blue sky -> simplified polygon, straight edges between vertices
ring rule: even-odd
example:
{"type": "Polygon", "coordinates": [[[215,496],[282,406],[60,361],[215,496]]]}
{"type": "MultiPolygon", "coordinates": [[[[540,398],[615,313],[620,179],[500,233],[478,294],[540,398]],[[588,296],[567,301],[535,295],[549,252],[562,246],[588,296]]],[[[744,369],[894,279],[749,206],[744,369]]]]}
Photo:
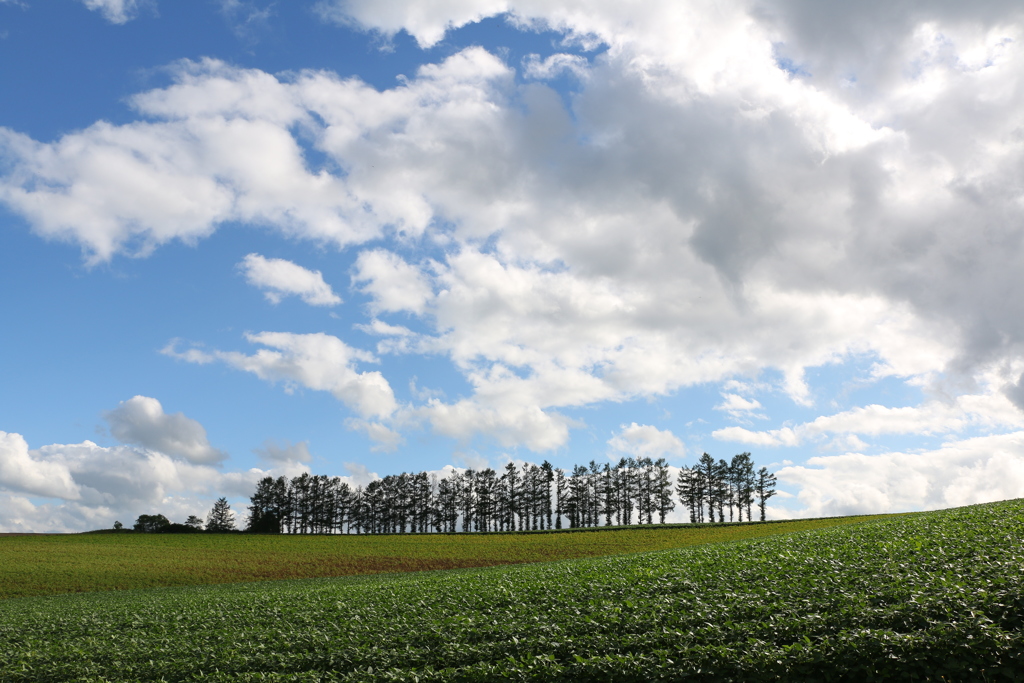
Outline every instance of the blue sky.
{"type": "Polygon", "coordinates": [[[541,3],[488,0],[267,2],[235,0],[0,0],[0,463],[0,531],[82,530],[157,512],[182,520],[226,494],[239,509],[259,476],[313,471],[361,482],[391,473],[548,460],[559,466],[640,453],[688,466],[705,451],[723,459],[744,450],[780,475],[773,518],[937,508],[1024,495],[1024,306],[1017,295],[1024,252],[1022,11],[1015,3],[993,2],[946,10],[915,2],[880,3],[848,16],[846,7],[780,0],[715,9],[712,3],[541,3]]]}

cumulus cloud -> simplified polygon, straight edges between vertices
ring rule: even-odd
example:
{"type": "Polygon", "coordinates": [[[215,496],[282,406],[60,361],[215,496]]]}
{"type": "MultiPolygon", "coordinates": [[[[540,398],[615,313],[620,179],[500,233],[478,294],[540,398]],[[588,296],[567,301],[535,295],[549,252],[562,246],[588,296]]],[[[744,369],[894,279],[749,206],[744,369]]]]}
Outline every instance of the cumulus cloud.
{"type": "Polygon", "coordinates": [[[203,426],[182,414],[165,414],[158,400],[137,395],[104,414],[113,436],[125,444],[106,448],[87,440],[77,444],[51,444],[32,450],[21,434],[0,432],[0,511],[0,531],[77,531],[109,527],[117,519],[128,525],[140,514],[160,513],[181,522],[191,514],[204,516],[217,496],[236,498],[250,495],[258,479],[269,474],[296,474],[307,469],[297,461],[275,461],[269,470],[223,471],[217,466],[226,454],[209,446],[203,426]]]}
{"type": "Polygon", "coordinates": [[[213,351],[209,352],[194,348],[179,352],[173,342],[162,351],[166,354],[188,362],[201,363],[220,361],[270,382],[283,382],[288,392],[300,387],[329,392],[363,417],[387,417],[395,411],[397,405],[391,386],[379,371],[358,372],[354,367],[357,362],[376,362],[374,355],[349,346],[336,337],[322,333],[310,334],[298,334],[278,332],[263,332],[245,335],[248,341],[266,347],[249,356],[240,352],[213,351]]]}
{"type": "Polygon", "coordinates": [[[68,471],[59,460],[46,458],[38,454],[33,455],[29,451],[27,443],[20,434],[0,432],[0,486],[7,489],[42,496],[75,499],[80,496],[79,488],[68,471]]]}
{"type": "Polygon", "coordinates": [[[268,259],[259,254],[249,253],[238,265],[249,284],[264,290],[264,295],[270,303],[278,304],[284,296],[297,295],[306,303],[315,306],[333,306],[343,303],[341,299],[324,280],[321,271],[311,271],[288,260],[275,258],[268,259]]]}
{"type": "MultiPolygon", "coordinates": [[[[224,470],[219,462],[225,455],[209,446],[204,429],[197,422],[180,414],[167,415],[157,400],[137,395],[105,414],[113,435],[126,444],[106,448],[88,440],[75,444],[51,444],[32,450],[22,435],[0,431],[0,532],[68,532],[110,527],[116,519],[129,526],[141,514],[163,514],[173,521],[183,522],[190,514],[205,517],[217,497],[225,496],[234,501],[247,499],[263,476],[295,476],[308,470],[310,455],[306,443],[266,441],[258,451],[267,469],[224,470]]],[[[236,505],[235,514],[241,524],[244,511],[236,505]]],[[[358,479],[377,476],[366,471],[358,479]]],[[[345,478],[354,484],[356,478],[345,478]]]]}
{"type": "Polygon", "coordinates": [[[1017,432],[948,442],[938,449],[919,453],[894,452],[872,456],[853,453],[811,458],[806,465],[784,467],[776,473],[782,483],[799,488],[798,500],[805,507],[795,513],[799,516],[822,516],[904,511],[953,507],[1016,498],[1024,495],[1024,432],[1017,432]]]}
{"type": "Polygon", "coordinates": [[[192,243],[212,233],[220,223],[231,220],[273,226],[282,232],[340,245],[362,241],[380,233],[376,224],[367,221],[361,204],[351,196],[340,179],[307,169],[300,144],[288,130],[308,116],[289,91],[289,86],[262,72],[236,70],[215,61],[183,62],[178,68],[179,83],[168,89],[146,93],[132,100],[137,110],[154,121],[115,126],[102,122],[45,145],[8,130],[0,129],[0,153],[7,162],[7,172],[0,186],[0,199],[28,218],[41,236],[80,243],[91,264],[111,259],[117,252],[144,257],[159,245],[177,239],[192,243]]]}
{"type": "Polygon", "coordinates": [[[6,498],[11,507],[0,507],[0,531],[74,531],[109,527],[116,518],[129,525],[139,514],[159,512],[181,522],[190,514],[205,515],[213,499],[221,495],[233,497],[247,496],[264,473],[259,470],[226,473],[212,467],[136,446],[101,447],[90,441],[74,444],[54,444],[31,450],[21,435],[0,432],[0,499],[6,498]],[[52,502],[38,503],[31,499],[48,499],[52,502]]]}
{"type": "MultiPolygon", "coordinates": [[[[173,521],[183,522],[189,515],[205,516],[216,499],[222,496],[243,503],[264,476],[294,476],[310,470],[300,459],[309,457],[304,444],[263,444],[270,468],[226,471],[134,445],[102,447],[90,441],[74,444],[54,444],[31,450],[20,434],[0,432],[0,532],[68,532],[110,527],[116,519],[129,526],[140,514],[163,514],[173,521]]],[[[375,478],[375,474],[366,471],[344,479],[353,485],[358,481],[375,478]]],[[[237,503],[234,511],[240,524],[245,510],[237,503]]]]}
{"type": "Polygon", "coordinates": [[[196,464],[209,464],[218,462],[226,458],[227,454],[210,446],[204,426],[181,413],[166,414],[158,399],[142,396],[136,396],[120,403],[115,409],[104,413],[104,419],[108,422],[112,436],[123,443],[136,445],[172,456],[179,457],[196,464]]]}
{"type": "MultiPolygon", "coordinates": [[[[567,40],[561,54],[525,62],[523,83],[510,65],[479,47],[461,50],[385,91],[320,70],[278,76],[210,61],[179,63],[174,84],[132,98],[140,120],[122,125],[99,123],[45,144],[9,130],[0,133],[0,201],[27,218],[38,234],[79,244],[93,263],[121,254],[142,255],[171,240],[196,242],[228,220],[268,225],[284,234],[344,248],[382,238],[395,242],[359,252],[352,283],[370,297],[374,329],[386,334],[390,313],[419,318],[423,334],[387,334],[380,352],[444,354],[472,385],[473,396],[449,403],[434,401],[399,411],[383,374],[353,369],[370,358],[336,340],[314,350],[282,336],[254,356],[187,349],[180,356],[193,362],[221,361],[268,379],[331,392],[369,421],[397,415],[460,439],[479,433],[540,450],[565,445],[570,424],[558,409],[672,393],[681,387],[778,372],[778,388],[800,405],[814,404],[805,369],[854,359],[873,362],[872,378],[897,377],[923,385],[955,374],[967,387],[984,372],[1011,367],[1024,351],[1024,299],[1013,295],[1024,258],[1020,112],[1024,107],[1024,39],[1020,3],[881,3],[877,15],[802,0],[720,3],[469,0],[423,2],[320,2],[321,15],[388,35],[405,29],[426,47],[452,28],[505,12],[518,26],[559,30],[567,40]],[[569,69],[579,86],[566,99],[543,80],[569,69]],[[434,261],[398,256],[422,238],[437,247],[434,261]],[[608,48],[590,60],[573,53],[583,44],[608,48]]],[[[734,426],[716,436],[751,443],[801,444],[812,434],[852,435],[838,420],[757,432],[734,426]]],[[[868,406],[848,418],[891,431],[919,418],[868,406]]],[[[991,401],[992,419],[1006,427],[999,405],[991,401]]]]}
{"type": "Polygon", "coordinates": [[[412,266],[395,254],[381,249],[360,252],[354,267],[353,284],[360,286],[361,290],[372,297],[371,308],[376,312],[391,312],[406,311],[419,314],[423,313],[433,294],[427,278],[420,270],[412,266]]]}
{"type": "MultiPolygon", "coordinates": [[[[973,301],[1004,301],[997,283],[961,286],[966,268],[988,273],[1011,272],[1020,251],[960,249],[977,238],[965,225],[991,225],[992,239],[1014,244],[1012,222],[1003,218],[1022,211],[1010,188],[1020,150],[1001,141],[1014,139],[1018,70],[1020,8],[1006,3],[988,3],[968,11],[906,2],[887,7],[886,41],[878,40],[875,22],[804,3],[772,2],[712,13],[702,4],[649,3],[640,11],[611,3],[461,2],[431,4],[347,2],[333,4],[336,10],[361,25],[388,33],[405,28],[424,44],[433,44],[447,29],[503,12],[577,35],[596,35],[610,47],[574,106],[589,139],[602,142],[600,158],[616,161],[601,172],[631,171],[629,188],[649,191],[647,207],[665,200],[675,213],[674,230],[699,259],[748,292],[757,289],[750,274],[768,274],[782,288],[863,291],[866,282],[887,299],[913,302],[913,313],[951,323],[968,334],[967,344],[991,345],[1019,316],[982,314],[973,301]],[[795,78],[780,62],[779,44],[803,62],[813,79],[795,78]],[[843,86],[855,72],[859,84],[862,71],[873,89],[843,86]],[[965,116],[984,100],[985,122],[965,116]],[[609,80],[614,74],[636,77],[635,86],[609,80]],[[942,130],[970,131],[966,136],[941,136],[942,130]],[[886,77],[867,79],[868,68],[886,77]],[[718,128],[727,119],[741,128],[718,128]],[[785,148],[785,161],[772,157],[785,148]]],[[[570,250],[572,232],[556,227],[566,214],[556,210],[551,218],[509,236],[504,244],[563,258],[578,276],[598,263],[570,250]]],[[[602,256],[616,254],[620,263],[648,246],[660,228],[645,213],[642,247],[625,248],[592,227],[585,231],[587,245],[600,244],[602,256]]],[[[574,206],[575,190],[612,187],[583,172],[595,184],[554,182],[563,206],[574,206]]],[[[592,194],[588,218],[610,212],[592,194]]],[[[690,265],[671,248],[666,259],[690,265]]],[[[800,380],[794,369],[791,388],[799,396],[800,380]]],[[[565,168],[585,158],[559,157],[565,168]]],[[[530,190],[534,202],[543,202],[543,189],[530,190]]]]}
{"type": "Polygon", "coordinates": [[[619,433],[614,436],[607,442],[614,451],[636,457],[646,457],[655,459],[669,455],[679,457],[685,456],[685,448],[683,442],[669,430],[662,430],[650,425],[639,425],[635,421],[629,425],[622,425],[619,433]]]}

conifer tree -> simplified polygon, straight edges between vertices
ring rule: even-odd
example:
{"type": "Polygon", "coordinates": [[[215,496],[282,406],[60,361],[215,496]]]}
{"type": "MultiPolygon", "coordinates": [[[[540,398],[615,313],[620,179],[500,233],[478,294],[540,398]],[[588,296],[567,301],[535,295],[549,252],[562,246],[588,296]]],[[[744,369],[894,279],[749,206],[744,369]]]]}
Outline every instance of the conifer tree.
{"type": "Polygon", "coordinates": [[[702,485],[702,505],[707,504],[708,518],[708,522],[714,522],[714,516],[716,501],[717,465],[712,457],[708,453],[704,453],[701,457],[697,465],[702,485]]]}
{"type": "Polygon", "coordinates": [[[552,529],[552,485],[555,477],[552,464],[546,460],[541,465],[544,484],[544,492],[543,513],[546,519],[546,529],[552,529]]]}
{"type": "Polygon", "coordinates": [[[564,503],[567,491],[567,485],[565,473],[561,468],[554,469],[555,509],[555,529],[562,529],[562,516],[565,512],[564,503]]]}
{"type": "Polygon", "coordinates": [[[766,501],[776,494],[775,488],[776,484],[776,476],[768,471],[766,467],[761,467],[758,472],[754,487],[756,491],[758,499],[758,504],[760,511],[760,521],[765,521],[766,515],[766,501]]]}
{"type": "Polygon", "coordinates": [[[235,524],[233,515],[231,511],[230,506],[226,498],[222,497],[216,501],[207,518],[206,529],[213,532],[223,532],[235,530],[235,524]]]}
{"type": "Polygon", "coordinates": [[[677,478],[675,491],[680,501],[687,510],[689,514],[690,523],[697,523],[697,513],[696,506],[694,502],[694,472],[688,467],[684,466],[680,468],[677,478]]]}
{"type": "Polygon", "coordinates": [[[654,488],[654,496],[659,519],[659,523],[664,523],[668,513],[675,509],[675,504],[672,498],[672,486],[668,463],[664,458],[659,458],[654,464],[655,469],[654,488]]]}
{"type": "Polygon", "coordinates": [[[505,466],[505,473],[502,477],[505,481],[507,507],[506,512],[506,530],[511,531],[516,530],[516,525],[517,515],[522,514],[519,509],[521,502],[521,490],[519,473],[514,463],[510,462],[505,466]]]}

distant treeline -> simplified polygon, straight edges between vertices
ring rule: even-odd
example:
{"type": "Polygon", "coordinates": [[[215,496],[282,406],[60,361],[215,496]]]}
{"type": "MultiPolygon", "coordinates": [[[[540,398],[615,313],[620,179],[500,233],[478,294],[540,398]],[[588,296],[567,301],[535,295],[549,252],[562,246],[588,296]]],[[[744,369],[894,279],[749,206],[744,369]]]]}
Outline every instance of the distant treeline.
{"type": "Polygon", "coordinates": [[[354,488],[338,477],[305,474],[292,478],[262,478],[250,499],[247,530],[262,533],[319,534],[344,533],[430,533],[519,531],[640,524],[664,523],[668,513],[675,509],[677,500],[689,513],[690,523],[736,521],[751,520],[755,501],[764,522],[766,501],[775,494],[776,477],[762,466],[756,473],[750,453],[737,454],[731,461],[717,460],[705,453],[693,467],[683,467],[674,483],[666,459],[624,458],[615,465],[590,462],[589,466],[577,465],[569,473],[548,463],[517,466],[510,462],[502,471],[469,469],[443,478],[425,472],[391,475],[354,488]]]}
{"type": "MultiPolygon", "coordinates": [[[[195,515],[190,515],[184,524],[173,523],[161,514],[143,514],[138,517],[132,530],[136,532],[149,533],[197,533],[205,531],[219,533],[236,531],[234,520],[227,499],[222,497],[216,501],[207,518],[204,529],[204,521],[195,515]]],[[[127,531],[120,521],[116,521],[113,528],[115,532],[127,531]]]]}

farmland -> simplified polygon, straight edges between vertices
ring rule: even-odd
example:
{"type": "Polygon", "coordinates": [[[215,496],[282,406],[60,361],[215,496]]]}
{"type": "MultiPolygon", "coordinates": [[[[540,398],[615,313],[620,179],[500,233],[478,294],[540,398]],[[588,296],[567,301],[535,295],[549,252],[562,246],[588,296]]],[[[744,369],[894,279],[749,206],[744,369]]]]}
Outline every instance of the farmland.
{"type": "Polygon", "coordinates": [[[92,591],[242,582],[278,579],[319,578],[369,574],[479,567],[622,554],[765,536],[863,521],[868,517],[848,517],[759,524],[637,526],[605,531],[582,531],[553,533],[293,536],[285,535],[240,535],[90,534],[0,537],[0,598],[92,591]]]}
{"type": "Polygon", "coordinates": [[[726,681],[822,680],[1021,681],[1024,668],[1024,502],[1019,500],[764,537],[644,553],[482,569],[21,598],[0,602],[0,681],[471,681],[516,680],[604,681],[651,680],[726,681]]]}

